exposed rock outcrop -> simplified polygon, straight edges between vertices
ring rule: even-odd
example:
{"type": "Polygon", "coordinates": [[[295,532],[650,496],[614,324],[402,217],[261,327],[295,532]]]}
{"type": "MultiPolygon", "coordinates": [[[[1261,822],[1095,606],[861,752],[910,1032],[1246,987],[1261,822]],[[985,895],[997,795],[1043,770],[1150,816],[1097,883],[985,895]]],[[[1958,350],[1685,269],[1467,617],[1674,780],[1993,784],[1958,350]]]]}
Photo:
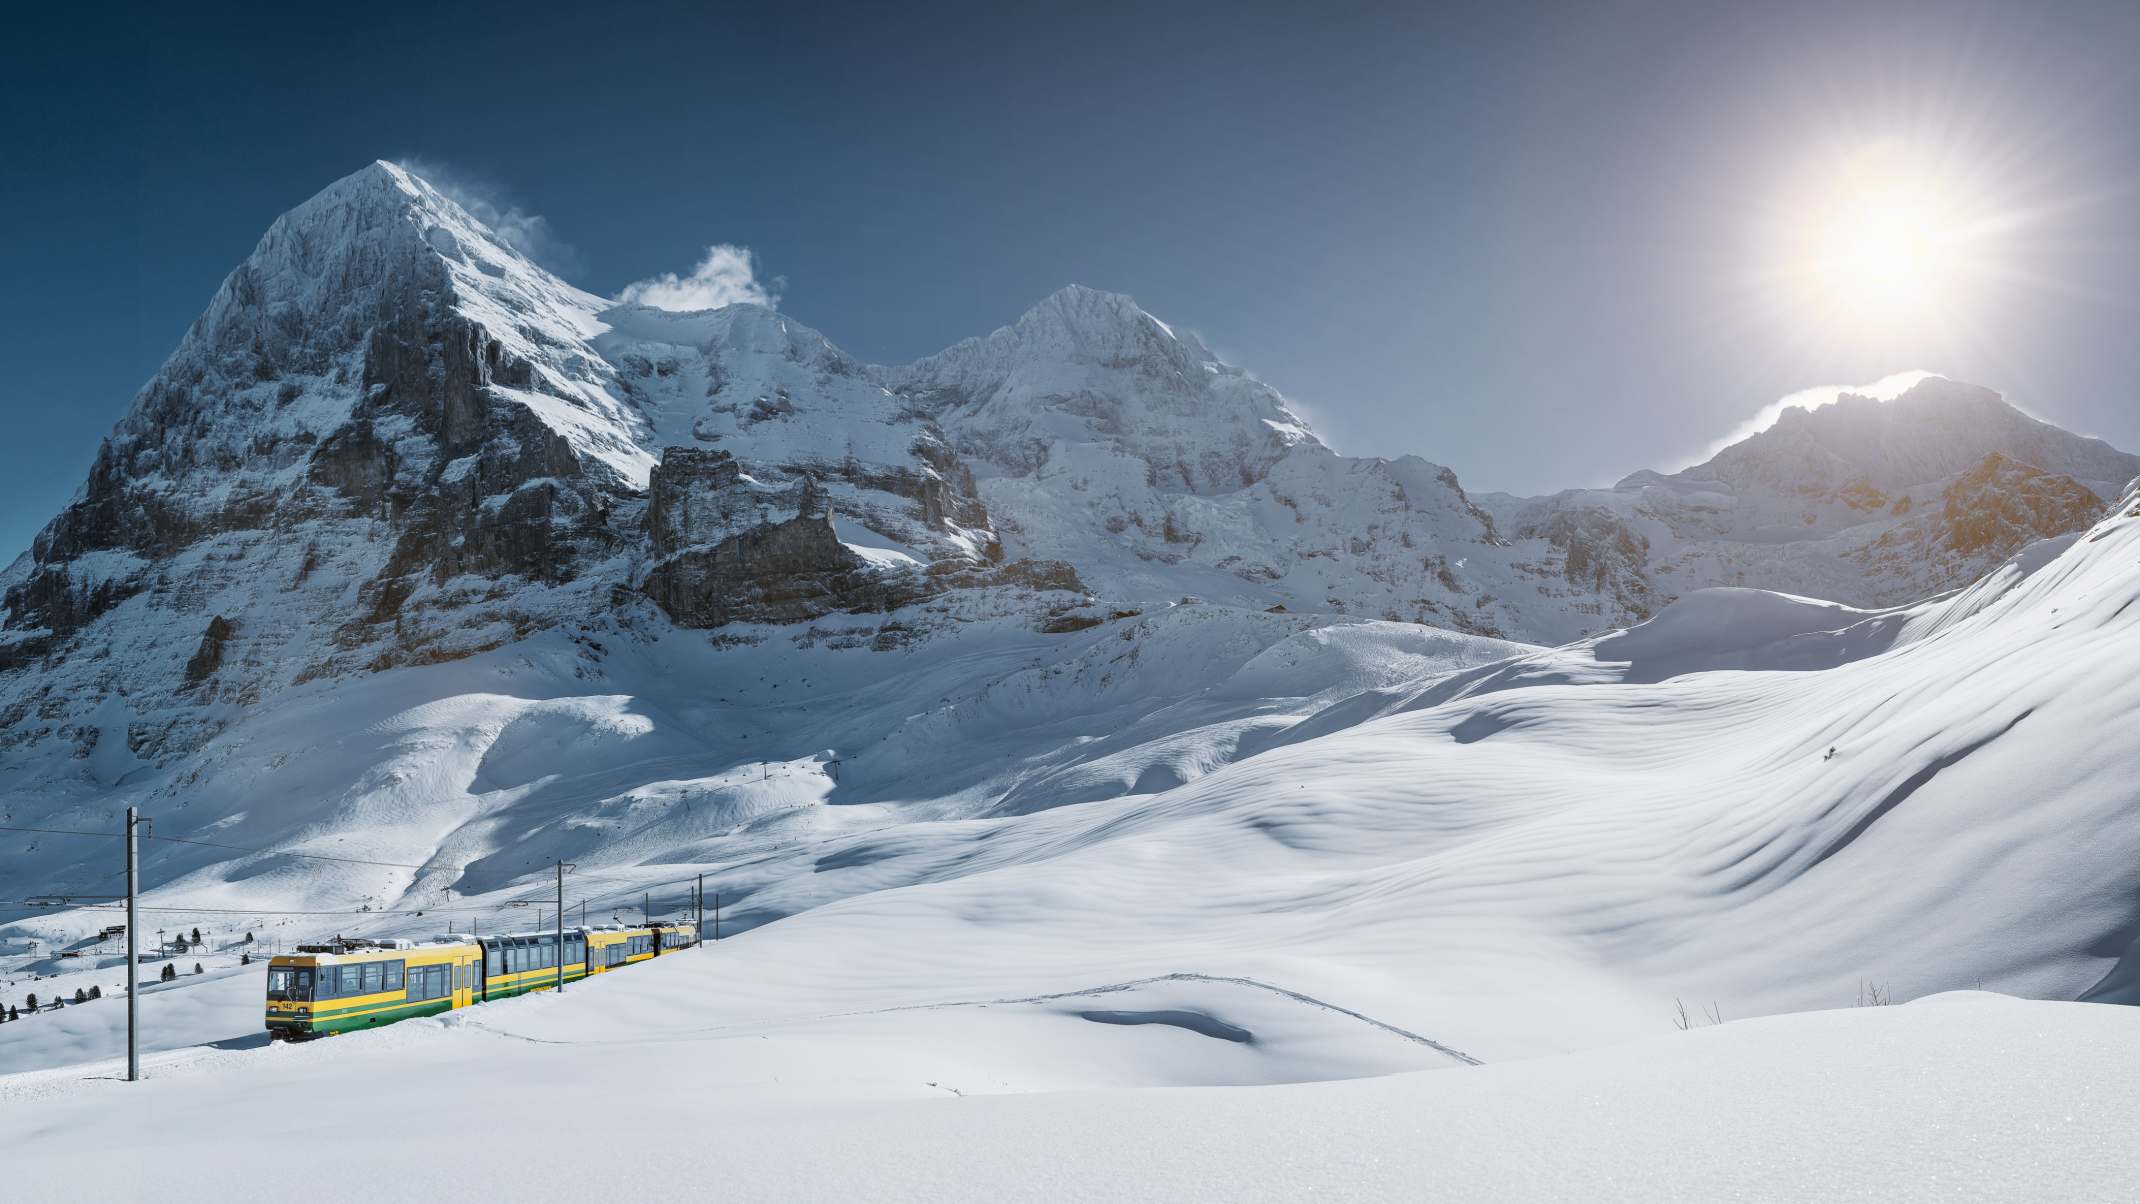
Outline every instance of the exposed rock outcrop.
{"type": "Polygon", "coordinates": [[[210,621],[193,656],[185,667],[185,682],[188,687],[197,687],[216,673],[223,666],[227,644],[235,633],[234,625],[220,614],[210,621]]]}
{"type": "Polygon", "coordinates": [[[872,572],[864,560],[840,542],[828,517],[801,515],[782,522],[751,527],[713,545],[679,552],[653,567],[642,588],[679,626],[709,628],[736,622],[785,623],[803,621],[837,611],[885,610],[922,593],[917,582],[906,580],[907,575],[872,572]]]}

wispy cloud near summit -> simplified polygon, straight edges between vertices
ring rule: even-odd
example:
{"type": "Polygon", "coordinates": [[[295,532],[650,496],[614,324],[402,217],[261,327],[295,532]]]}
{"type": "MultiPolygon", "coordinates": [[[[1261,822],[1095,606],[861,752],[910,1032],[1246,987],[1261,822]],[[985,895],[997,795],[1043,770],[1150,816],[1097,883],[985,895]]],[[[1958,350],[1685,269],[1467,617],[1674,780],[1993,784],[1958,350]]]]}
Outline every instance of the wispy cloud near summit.
{"type": "Polygon", "coordinates": [[[616,298],[621,302],[677,311],[691,311],[717,308],[736,303],[749,303],[776,309],[780,299],[777,290],[785,285],[781,278],[759,279],[753,254],[748,248],[731,244],[715,244],[688,275],[665,273],[627,285],[616,298]]]}
{"type": "Polygon", "coordinates": [[[477,177],[445,163],[416,157],[406,157],[396,160],[397,165],[423,179],[492,230],[506,244],[543,267],[570,278],[582,266],[577,248],[556,234],[545,216],[530,212],[512,200],[501,186],[477,177]]]}

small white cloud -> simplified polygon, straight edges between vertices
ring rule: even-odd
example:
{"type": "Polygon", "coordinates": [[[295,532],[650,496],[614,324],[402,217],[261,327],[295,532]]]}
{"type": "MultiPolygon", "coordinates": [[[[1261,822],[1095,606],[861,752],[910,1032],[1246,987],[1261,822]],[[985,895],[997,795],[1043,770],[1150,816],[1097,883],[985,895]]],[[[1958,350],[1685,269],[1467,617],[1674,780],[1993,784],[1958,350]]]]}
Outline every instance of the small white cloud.
{"type": "Polygon", "coordinates": [[[431,185],[497,235],[502,242],[543,267],[570,276],[580,265],[577,249],[556,234],[544,216],[530,212],[507,199],[505,191],[497,185],[477,179],[445,163],[417,158],[402,158],[397,164],[431,185]]]}
{"type": "Polygon", "coordinates": [[[780,299],[776,290],[785,282],[778,278],[760,281],[750,249],[730,244],[710,245],[704,258],[686,277],[669,272],[627,285],[616,297],[620,302],[676,311],[708,310],[736,303],[748,303],[775,309],[780,299]]]}

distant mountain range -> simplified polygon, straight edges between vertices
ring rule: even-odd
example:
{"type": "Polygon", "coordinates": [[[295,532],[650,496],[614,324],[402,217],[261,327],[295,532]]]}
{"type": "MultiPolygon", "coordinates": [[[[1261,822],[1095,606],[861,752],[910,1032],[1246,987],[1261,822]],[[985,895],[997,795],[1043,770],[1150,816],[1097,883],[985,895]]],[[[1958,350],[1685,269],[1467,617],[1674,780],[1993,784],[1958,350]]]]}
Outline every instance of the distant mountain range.
{"type": "Polygon", "coordinates": [[[1553,645],[1640,621],[1674,598],[1709,585],[1747,585],[1875,607],[1966,585],[2031,541],[2081,529],[2140,471],[2140,458],[2029,418],[1986,389],[1932,377],[1887,403],[1854,397],[1779,422],[1694,468],[1540,498],[1468,495],[1452,471],[1417,457],[1344,457],[1320,442],[1277,392],[1120,295],[1067,287],[1004,328],[901,368],[865,365],[790,316],[746,304],[690,314],[615,303],[563,283],[414,174],[382,161],[358,171],[276,220],[107,438],[79,493],[0,580],[0,757],[63,746],[110,775],[187,756],[263,701],[296,686],[463,658],[558,628],[592,641],[706,628],[718,645],[838,620],[835,643],[884,651],[985,619],[1064,633],[1186,598],[1247,610],[1396,621],[1553,645]]]}

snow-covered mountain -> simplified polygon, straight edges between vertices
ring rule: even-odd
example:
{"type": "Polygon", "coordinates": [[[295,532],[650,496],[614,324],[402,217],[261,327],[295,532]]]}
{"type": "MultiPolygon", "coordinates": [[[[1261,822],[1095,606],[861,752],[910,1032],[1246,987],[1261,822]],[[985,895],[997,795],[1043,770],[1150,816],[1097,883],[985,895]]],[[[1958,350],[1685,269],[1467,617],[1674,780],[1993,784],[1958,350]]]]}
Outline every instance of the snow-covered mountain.
{"type": "Polygon", "coordinates": [[[1857,399],[1799,412],[1695,469],[1542,499],[1470,498],[1449,470],[1421,460],[1341,457],[1316,439],[1276,392],[1119,295],[1069,287],[1007,327],[899,369],[865,366],[792,318],[747,304],[693,314],[614,304],[558,281],[408,171],[380,162],[280,217],[107,439],[81,493],[8,574],[0,665],[49,671],[7,693],[49,688],[70,701],[36,705],[56,719],[120,695],[142,722],[128,742],[151,760],[195,747],[218,723],[203,702],[249,703],[300,681],[465,656],[556,625],[632,622],[650,598],[666,621],[695,627],[891,610],[946,595],[950,609],[1023,607],[1052,623],[1194,596],[1225,605],[1425,623],[1464,632],[1553,643],[1636,621],[1677,595],[1711,584],[1757,585],[1863,604],[1901,602],[1968,582],[2028,540],[2082,525],[2140,460],[2026,418],[1987,391],[1933,379],[1890,404],[1857,399]],[[102,664],[101,680],[57,684],[50,668],[102,664]]]}
{"type": "MultiPolygon", "coordinates": [[[[1538,499],[1469,496],[1452,471],[1418,458],[1344,457],[1318,440],[1278,393],[1119,295],[1066,288],[1003,329],[901,368],[864,365],[789,316],[748,304],[689,314],[609,302],[554,278],[415,175],[382,162],[344,179],[275,222],[107,439],[83,489],[0,581],[0,823],[104,830],[127,803],[207,845],[151,844],[150,903],[256,915],[372,909],[368,924],[416,931],[459,908],[497,908],[560,858],[631,895],[710,869],[736,931],[801,932],[811,955],[866,966],[894,914],[923,917],[909,956],[1004,992],[1171,969],[1198,949],[1238,950],[1237,969],[1465,1017],[1480,1049],[1531,1052],[1639,1030],[1655,985],[1724,990],[1750,1010],[1805,1006],[1870,958],[1946,988],[1977,972],[2041,994],[2103,990],[2130,937],[2133,834],[2112,793],[2134,752],[2107,717],[2131,679],[2134,499],[2140,459],[2034,421],[1985,390],[1930,378],[1899,399],[1802,410],[1692,469],[1538,499]],[[1936,908],[1837,884],[1841,864],[1876,882],[1943,841],[1942,898],[1983,891],[1966,924],[1929,931],[1936,908]],[[2085,870],[2049,893],[1994,865],[1971,835],[2007,825],[2071,854],[2085,870]],[[1733,957],[1749,941],[1798,941],[1798,980],[1733,957]],[[1084,892],[1104,901],[1053,926],[1040,901],[1084,892]],[[1596,1009],[1571,1029],[1538,1000],[1580,995],[1596,1009]],[[2010,797],[2046,756],[2062,765],[2017,812],[2010,797]],[[307,863],[230,847],[342,853],[347,863],[307,863]],[[1472,976],[1428,988],[1430,962],[1472,976]],[[1420,916],[1450,921],[1422,945],[1420,916]]],[[[42,892],[108,879],[110,850],[54,836],[0,845],[0,877],[42,892]]],[[[0,936],[73,941],[104,916],[0,906],[0,936]]]]}
{"type": "Polygon", "coordinates": [[[1575,546],[1644,547],[1644,557],[1589,556],[1600,573],[1658,604],[1711,585],[1754,586],[1869,606],[1904,604],[1970,583],[2033,540],[2071,532],[2089,523],[2140,470],[2140,458],[2031,418],[1988,389],[1930,376],[1889,402],[1847,394],[1820,409],[1787,408],[1773,426],[1723,450],[1704,463],[1671,475],[1639,471],[1608,490],[1575,490],[1536,500],[1486,494],[1480,500],[1512,535],[1585,531],[1575,546]]]}

